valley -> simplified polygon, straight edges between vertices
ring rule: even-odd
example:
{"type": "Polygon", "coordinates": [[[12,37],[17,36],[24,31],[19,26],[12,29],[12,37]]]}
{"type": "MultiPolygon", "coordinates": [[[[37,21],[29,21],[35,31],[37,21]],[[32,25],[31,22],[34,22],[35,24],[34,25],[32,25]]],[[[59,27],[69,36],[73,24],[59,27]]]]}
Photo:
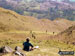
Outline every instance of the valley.
{"type": "MultiPolygon", "coordinates": [[[[71,21],[63,18],[58,18],[52,21],[52,20],[47,19],[43,18],[44,19],[38,19],[34,17],[30,16],[24,16],[17,13],[13,11],[7,9],[1,8],[0,9],[0,47],[5,46],[10,46],[14,51],[14,48],[17,46],[21,46],[19,47],[23,48],[23,42],[25,42],[25,39],[28,37],[30,37],[31,42],[30,40],[30,42],[35,46],[39,46],[39,49],[34,50],[30,52],[27,52],[23,51],[26,56],[59,56],[58,51],[60,50],[58,49],[64,50],[68,50],[72,51],[75,50],[75,40],[74,42],[75,38],[75,31],[74,33],[75,29],[75,21],[71,21]],[[32,38],[32,34],[36,37],[34,38],[33,36],[32,38]]],[[[10,53],[2,55],[3,56],[12,56],[12,53],[10,53]]]]}

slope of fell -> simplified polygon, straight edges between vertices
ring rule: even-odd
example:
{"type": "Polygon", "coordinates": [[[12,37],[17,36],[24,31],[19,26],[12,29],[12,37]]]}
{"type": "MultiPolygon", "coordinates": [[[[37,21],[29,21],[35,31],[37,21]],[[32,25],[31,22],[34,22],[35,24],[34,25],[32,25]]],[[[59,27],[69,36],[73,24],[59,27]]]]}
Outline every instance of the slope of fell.
{"type": "Polygon", "coordinates": [[[31,31],[29,30],[36,31],[46,31],[46,30],[50,32],[60,32],[66,29],[74,24],[75,24],[75,22],[74,21],[70,21],[65,19],[56,20],[52,21],[48,19],[39,19],[29,16],[24,16],[20,15],[13,11],[1,8],[0,9],[0,25],[1,23],[0,27],[2,27],[1,31],[9,31],[7,30],[11,31],[15,30],[14,31],[16,30],[17,31],[31,31]]]}
{"type": "Polygon", "coordinates": [[[38,23],[38,19],[32,17],[26,16],[25,17],[18,14],[12,11],[1,8],[0,9],[0,23],[2,23],[4,25],[9,26],[6,28],[10,28],[12,30],[40,30],[41,28],[41,26],[39,22],[38,23]],[[37,26],[38,24],[39,26],[40,27],[37,26]],[[36,28],[35,29],[35,27],[36,27],[36,28]]]}
{"type": "Polygon", "coordinates": [[[57,29],[61,30],[59,31],[64,31],[64,30],[69,28],[70,26],[75,25],[75,21],[72,21],[62,18],[61,19],[59,18],[53,21],[54,23],[58,28],[57,29]]]}
{"type": "Polygon", "coordinates": [[[75,44],[75,25],[73,26],[72,26],[67,29],[59,34],[57,37],[59,40],[60,41],[61,40],[66,43],[69,44],[75,44]]]}

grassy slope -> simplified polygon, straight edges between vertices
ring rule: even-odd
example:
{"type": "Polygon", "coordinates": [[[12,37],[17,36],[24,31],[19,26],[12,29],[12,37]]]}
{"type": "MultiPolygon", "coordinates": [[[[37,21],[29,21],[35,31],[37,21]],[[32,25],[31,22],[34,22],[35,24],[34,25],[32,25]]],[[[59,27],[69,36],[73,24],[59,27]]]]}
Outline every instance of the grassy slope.
{"type": "Polygon", "coordinates": [[[45,30],[52,32],[58,32],[62,31],[75,23],[75,22],[74,22],[67,20],[62,19],[60,20],[51,21],[47,19],[44,19],[40,20],[33,17],[27,16],[23,16],[18,14],[13,11],[8,10],[1,8],[0,9],[0,25],[1,23],[0,28],[2,31],[7,31],[5,30],[9,31],[7,30],[12,31],[14,30],[23,31],[31,30],[36,31],[47,31],[45,30]],[[65,28],[64,26],[65,24],[65,28]],[[57,23],[57,21],[58,21],[58,22],[57,23]],[[68,22],[65,22],[66,21],[68,22]],[[61,27],[61,25],[62,25],[62,26],[61,27]],[[5,26],[5,27],[4,28],[4,26],[5,26]],[[4,29],[1,29],[2,28],[4,29]]]}
{"type": "Polygon", "coordinates": [[[75,25],[73,26],[72,26],[67,29],[59,34],[58,33],[57,39],[59,39],[59,41],[63,41],[65,43],[70,44],[74,44],[75,46],[75,25]]]}
{"type": "Polygon", "coordinates": [[[41,28],[41,27],[40,23],[38,23],[38,19],[31,17],[25,17],[18,14],[12,11],[3,9],[4,8],[0,8],[0,22],[7,26],[12,30],[22,30],[20,31],[24,30],[40,30],[41,28]],[[40,26],[38,28],[37,24],[38,25],[40,26]],[[36,26],[36,29],[35,28],[36,26]]]}
{"type": "MultiPolygon", "coordinates": [[[[24,47],[22,45],[26,38],[27,37],[31,37],[31,41],[30,42],[35,46],[37,46],[37,44],[40,48],[30,52],[28,52],[22,51],[28,56],[39,56],[37,55],[46,56],[59,56],[58,53],[60,47],[62,50],[75,50],[75,46],[70,44],[66,44],[61,42],[55,41],[50,38],[52,38],[51,35],[45,34],[35,34],[36,38],[37,39],[33,39],[31,36],[31,34],[21,33],[0,33],[0,37],[1,35],[0,40],[0,46],[3,46],[8,45],[12,48],[14,49],[16,46],[24,47]]],[[[8,55],[4,55],[7,56],[13,56],[10,54],[6,54],[8,55]]]]}
{"type": "MultiPolygon", "coordinates": [[[[71,45],[68,45],[61,42],[62,43],[55,42],[57,41],[49,40],[42,40],[40,43],[39,40],[37,40],[31,39],[31,42],[35,47],[37,44],[40,48],[30,52],[27,52],[23,51],[23,53],[24,53],[28,56],[40,56],[38,55],[43,56],[60,56],[58,53],[60,47],[61,49],[62,50],[72,50],[70,51],[75,50],[75,46],[71,45]],[[34,44],[34,42],[35,42],[35,43],[34,44]]],[[[22,43],[24,42],[19,42],[14,44],[8,45],[13,48],[16,46],[18,46],[22,47],[22,43]]],[[[8,55],[4,55],[7,56],[13,56],[10,54],[6,54],[8,55]]]]}
{"type": "MultiPolygon", "coordinates": [[[[24,47],[22,45],[26,38],[27,37],[31,37],[31,41],[30,42],[35,46],[37,46],[37,44],[40,48],[30,52],[28,52],[22,51],[28,56],[40,56],[38,55],[45,56],[60,56],[58,54],[59,48],[63,50],[75,50],[75,46],[70,44],[66,44],[60,41],[60,42],[50,39],[52,38],[51,35],[45,34],[35,34],[36,38],[37,39],[33,39],[31,36],[31,34],[28,34],[24,33],[26,34],[22,33],[1,33],[0,37],[1,35],[0,40],[0,46],[9,45],[10,47],[14,49],[16,45],[17,46],[24,47]],[[2,37],[2,38],[1,39],[1,37],[2,37]],[[3,38],[4,37],[6,38],[3,38]]],[[[8,55],[4,55],[7,56],[13,56],[10,54],[6,54],[8,55]]]]}
{"type": "MultiPolygon", "coordinates": [[[[39,20],[32,17],[26,16],[22,16],[18,14],[15,13],[15,12],[8,10],[6,10],[2,8],[0,8],[0,25],[1,23],[0,28],[2,32],[3,30],[3,32],[7,30],[11,30],[9,31],[14,33],[9,33],[10,32],[6,33],[8,32],[2,33],[0,33],[0,46],[7,45],[11,46],[13,49],[17,44],[17,46],[21,46],[22,48],[22,44],[25,40],[25,38],[29,36],[30,38],[31,36],[31,34],[21,33],[22,32],[18,33],[15,33],[17,30],[17,32],[21,31],[24,32],[24,30],[28,30],[41,31],[39,32],[47,30],[48,28],[48,30],[53,32],[55,29],[56,32],[63,29],[64,28],[64,24],[66,24],[65,27],[66,28],[70,26],[66,26],[70,24],[69,23],[70,23],[74,24],[70,21],[68,21],[68,23],[65,23],[63,20],[64,19],[57,21],[50,21],[45,19],[39,20]],[[62,23],[62,27],[61,25],[62,23]]],[[[45,56],[58,56],[57,51],[58,53],[58,48],[62,48],[64,51],[64,49],[69,50],[74,49],[74,46],[72,45],[68,45],[60,42],[60,43],[53,40],[51,42],[51,38],[49,34],[34,34],[36,35],[36,39],[34,41],[32,37],[31,39],[31,42],[36,46],[37,45],[41,46],[40,47],[39,51],[38,49],[31,52],[24,52],[28,55],[26,56],[34,56],[32,55],[36,56],[40,56],[38,55],[45,56]]],[[[10,56],[9,53],[8,56],[10,56]]]]}

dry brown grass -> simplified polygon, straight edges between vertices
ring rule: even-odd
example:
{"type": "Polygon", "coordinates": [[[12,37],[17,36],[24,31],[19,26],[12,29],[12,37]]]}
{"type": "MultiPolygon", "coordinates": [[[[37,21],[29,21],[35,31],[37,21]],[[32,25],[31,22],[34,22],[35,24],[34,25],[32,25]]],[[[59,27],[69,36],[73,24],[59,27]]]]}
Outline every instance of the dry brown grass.
{"type": "MultiPolygon", "coordinates": [[[[52,32],[50,33],[54,32],[58,33],[68,28],[68,27],[73,25],[74,23],[75,25],[75,22],[74,22],[67,20],[63,19],[51,21],[47,19],[42,19],[40,20],[33,17],[27,16],[23,16],[16,13],[12,11],[1,8],[0,9],[0,32],[1,30],[0,35],[0,46],[8,45],[12,47],[13,49],[17,44],[17,46],[21,46],[22,48],[22,43],[25,41],[26,37],[31,37],[31,42],[35,45],[39,45],[40,46],[40,50],[35,50],[31,52],[27,52],[25,53],[29,56],[34,56],[32,55],[36,56],[40,56],[38,55],[43,56],[58,56],[57,51],[58,53],[58,48],[56,47],[59,47],[64,49],[67,48],[65,49],[69,48],[73,49],[74,47],[72,44],[71,46],[63,43],[60,43],[58,40],[57,42],[53,40],[52,42],[52,37],[55,37],[48,34],[34,34],[36,35],[36,39],[33,39],[31,36],[31,34],[21,33],[16,33],[17,30],[17,32],[22,31],[20,32],[27,31],[32,31],[30,30],[34,31],[38,31],[43,32],[44,31],[45,33],[47,29],[48,32],[52,32]],[[9,33],[9,32],[13,32],[14,33],[9,33]]],[[[11,54],[7,54],[7,56],[11,56],[11,54]]]]}
{"type": "Polygon", "coordinates": [[[14,31],[12,30],[25,31],[29,30],[38,31],[46,31],[46,30],[50,32],[58,32],[63,31],[63,30],[68,28],[70,26],[74,24],[75,24],[75,22],[64,19],[57,20],[51,21],[47,19],[42,19],[40,20],[30,16],[24,16],[20,15],[13,11],[4,9],[2,8],[0,8],[0,28],[1,30],[0,31],[14,31]]]}
{"type": "Polygon", "coordinates": [[[62,41],[65,43],[70,44],[74,44],[75,46],[75,25],[70,27],[64,31],[60,33],[56,36],[57,40],[62,41]]]}

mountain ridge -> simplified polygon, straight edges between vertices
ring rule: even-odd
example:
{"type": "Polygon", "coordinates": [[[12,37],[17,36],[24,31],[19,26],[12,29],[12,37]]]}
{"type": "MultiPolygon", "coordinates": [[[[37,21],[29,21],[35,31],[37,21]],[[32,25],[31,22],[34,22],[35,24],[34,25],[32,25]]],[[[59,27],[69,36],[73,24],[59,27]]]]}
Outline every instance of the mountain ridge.
{"type": "Polygon", "coordinates": [[[0,0],[0,7],[4,7],[3,8],[12,10],[22,15],[29,16],[33,16],[40,19],[41,18],[47,18],[53,20],[56,18],[65,18],[71,20],[75,20],[75,16],[74,18],[75,12],[75,8],[74,4],[75,6],[75,2],[58,2],[54,1],[42,0],[44,2],[40,2],[40,0],[34,0],[30,2],[28,2],[25,0],[0,0]],[[38,1],[39,1],[39,2],[38,3],[38,1]]]}

